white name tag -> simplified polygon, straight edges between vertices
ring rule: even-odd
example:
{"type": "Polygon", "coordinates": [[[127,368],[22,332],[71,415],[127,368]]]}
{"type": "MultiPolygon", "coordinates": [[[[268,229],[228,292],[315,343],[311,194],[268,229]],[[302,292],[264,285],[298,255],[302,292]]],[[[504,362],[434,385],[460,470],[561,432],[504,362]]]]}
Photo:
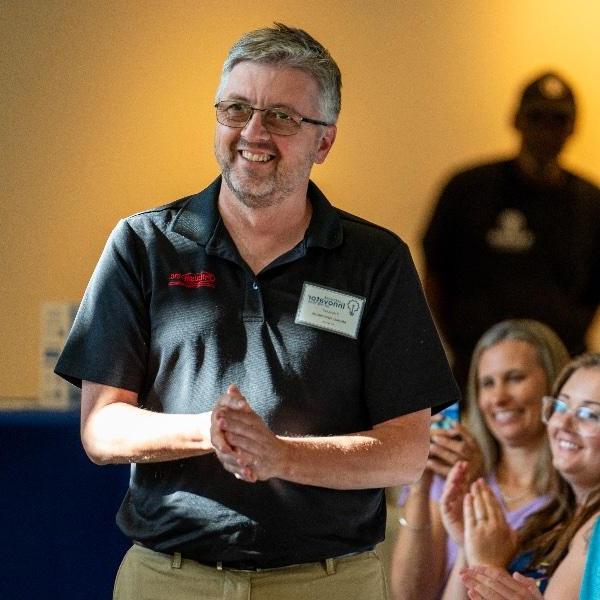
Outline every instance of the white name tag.
{"type": "Polygon", "coordinates": [[[294,323],[306,325],[330,331],[356,339],[361,319],[366,298],[325,287],[305,282],[302,291],[294,323]]]}

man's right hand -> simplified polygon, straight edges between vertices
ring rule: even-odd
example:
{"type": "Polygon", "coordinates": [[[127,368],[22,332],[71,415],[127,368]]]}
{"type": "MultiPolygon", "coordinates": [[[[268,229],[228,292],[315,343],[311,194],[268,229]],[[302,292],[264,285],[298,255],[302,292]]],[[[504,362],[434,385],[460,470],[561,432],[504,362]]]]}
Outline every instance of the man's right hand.
{"type": "Polygon", "coordinates": [[[218,458],[226,470],[234,474],[236,478],[253,483],[260,480],[266,480],[280,475],[281,464],[285,450],[285,443],[274,434],[258,414],[254,412],[236,385],[230,385],[226,394],[220,396],[213,410],[211,422],[211,439],[218,458]]]}
{"type": "Polygon", "coordinates": [[[211,442],[216,452],[229,454],[234,452],[234,448],[229,444],[226,438],[224,426],[225,422],[224,419],[227,413],[227,409],[234,410],[243,410],[247,405],[245,398],[241,393],[238,387],[234,385],[229,385],[227,392],[219,397],[212,411],[211,420],[211,442]]]}

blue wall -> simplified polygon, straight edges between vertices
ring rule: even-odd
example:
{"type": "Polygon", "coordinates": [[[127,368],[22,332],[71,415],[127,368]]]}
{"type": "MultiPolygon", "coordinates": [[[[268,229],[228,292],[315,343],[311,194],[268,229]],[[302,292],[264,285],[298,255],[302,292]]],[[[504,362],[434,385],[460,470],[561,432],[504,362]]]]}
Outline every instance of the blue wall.
{"type": "Polygon", "coordinates": [[[3,566],[0,576],[0,598],[4,600],[107,600],[111,598],[114,577],[122,557],[130,544],[115,525],[115,515],[128,485],[129,465],[96,466],[84,455],[79,436],[79,413],[29,411],[25,412],[0,412],[0,562],[3,566]]]}

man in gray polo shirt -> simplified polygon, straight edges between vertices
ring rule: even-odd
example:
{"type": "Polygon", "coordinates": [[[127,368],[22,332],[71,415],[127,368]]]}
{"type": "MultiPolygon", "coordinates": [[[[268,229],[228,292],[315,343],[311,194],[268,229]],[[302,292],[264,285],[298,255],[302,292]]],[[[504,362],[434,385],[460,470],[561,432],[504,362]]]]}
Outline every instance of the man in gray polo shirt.
{"type": "Polygon", "coordinates": [[[120,528],[135,542],[124,559],[115,585],[115,598],[287,599],[312,598],[378,600],[387,597],[381,566],[372,548],[383,538],[385,523],[384,487],[413,482],[420,474],[427,458],[431,407],[456,401],[458,393],[434,327],[407,246],[391,232],[334,208],[309,178],[312,164],[324,162],[335,140],[341,85],[340,71],[326,49],[305,32],[278,24],[244,35],[229,52],[217,93],[215,151],[222,173],[204,192],[122,220],[112,233],[88,287],[56,372],[82,388],[82,440],[89,457],[98,464],[132,462],[131,484],[117,517],[120,528]]]}

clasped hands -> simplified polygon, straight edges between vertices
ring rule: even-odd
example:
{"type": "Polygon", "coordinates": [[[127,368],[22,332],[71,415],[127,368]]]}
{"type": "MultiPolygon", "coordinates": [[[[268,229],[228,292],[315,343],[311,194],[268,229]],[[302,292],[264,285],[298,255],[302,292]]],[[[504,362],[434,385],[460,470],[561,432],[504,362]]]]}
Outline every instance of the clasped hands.
{"type": "Polygon", "coordinates": [[[262,419],[250,406],[236,385],[230,385],[225,393],[218,398],[211,417],[211,441],[217,457],[225,469],[239,479],[252,483],[280,476],[282,466],[286,451],[286,444],[272,432],[262,419]]]}

